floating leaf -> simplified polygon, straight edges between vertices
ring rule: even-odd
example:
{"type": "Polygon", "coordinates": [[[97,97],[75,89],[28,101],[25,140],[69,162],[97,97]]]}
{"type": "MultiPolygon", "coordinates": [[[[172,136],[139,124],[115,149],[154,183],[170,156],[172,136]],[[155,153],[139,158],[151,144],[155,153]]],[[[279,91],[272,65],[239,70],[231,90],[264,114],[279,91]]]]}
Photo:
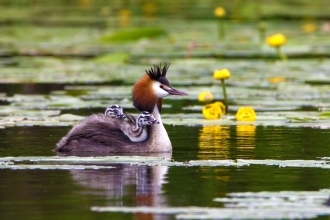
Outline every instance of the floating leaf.
{"type": "Polygon", "coordinates": [[[46,163],[69,164],[82,164],[86,163],[91,164],[100,164],[104,165],[113,163],[117,163],[133,165],[163,166],[241,166],[260,165],[286,167],[300,167],[321,168],[330,169],[330,164],[327,164],[327,160],[247,160],[243,159],[231,160],[193,160],[182,162],[173,161],[169,158],[149,156],[115,156],[85,157],[69,156],[65,157],[56,156],[52,157],[6,157],[0,158],[0,163],[9,163],[9,167],[11,164],[11,162],[20,162],[20,164],[30,162],[48,164],[46,163]]]}
{"type": "Polygon", "coordinates": [[[105,166],[87,165],[10,165],[0,164],[0,169],[5,169],[20,170],[24,169],[25,170],[32,169],[51,170],[76,170],[95,169],[110,169],[114,167],[109,166],[105,166]]]}
{"type": "Polygon", "coordinates": [[[83,117],[81,116],[70,114],[61,114],[59,117],[59,121],[64,122],[71,122],[80,121],[87,117],[83,117]]]}
{"type": "Polygon", "coordinates": [[[124,30],[120,30],[109,35],[105,35],[100,38],[100,41],[105,42],[110,42],[108,43],[115,42],[122,42],[122,43],[131,41],[135,41],[144,38],[153,38],[161,36],[166,35],[166,31],[164,29],[156,27],[151,27],[143,28],[139,27],[141,28],[133,28],[124,30]]]}
{"type": "Polygon", "coordinates": [[[93,59],[94,62],[103,63],[126,63],[128,61],[130,54],[128,53],[115,53],[111,54],[108,54],[97,57],[93,59]]]}
{"type": "Polygon", "coordinates": [[[330,112],[328,111],[324,112],[321,112],[321,113],[317,115],[317,117],[324,118],[330,118],[330,112]]]}
{"type": "Polygon", "coordinates": [[[97,206],[91,207],[91,211],[98,212],[112,212],[135,213],[173,214],[176,215],[176,219],[260,219],[287,219],[316,218],[317,216],[328,215],[330,214],[330,209],[323,204],[328,200],[330,191],[327,189],[317,191],[291,191],[269,192],[254,192],[232,193],[227,194],[229,197],[221,198],[215,198],[214,201],[224,203],[224,208],[193,207],[149,207],[145,206],[133,207],[103,206],[105,207],[97,206]]]}

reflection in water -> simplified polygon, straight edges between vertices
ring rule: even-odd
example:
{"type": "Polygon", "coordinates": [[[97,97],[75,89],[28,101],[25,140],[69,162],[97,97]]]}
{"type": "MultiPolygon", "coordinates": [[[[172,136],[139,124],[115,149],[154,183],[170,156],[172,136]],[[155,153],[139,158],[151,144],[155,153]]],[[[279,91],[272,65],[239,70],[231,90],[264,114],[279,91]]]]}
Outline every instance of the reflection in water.
{"type": "Polygon", "coordinates": [[[236,137],[235,133],[231,133],[229,126],[205,126],[200,130],[199,137],[199,151],[198,158],[206,160],[215,159],[233,159],[240,158],[249,159],[254,158],[254,154],[256,142],[256,126],[252,125],[236,125],[236,137]]]}
{"type": "Polygon", "coordinates": [[[222,158],[224,159],[229,158],[230,136],[230,131],[229,126],[205,126],[200,130],[199,137],[199,153],[198,155],[199,159],[205,159],[205,160],[214,158],[222,158]]]}
{"type": "MultiPolygon", "coordinates": [[[[199,149],[198,158],[204,160],[217,159],[215,160],[222,159],[230,159],[230,126],[205,126],[200,130],[199,137],[199,149]]],[[[226,184],[230,180],[230,176],[228,174],[228,168],[224,167],[218,167],[213,170],[213,175],[220,183],[226,184]]],[[[200,170],[204,175],[210,172],[210,171],[204,167],[201,167],[200,170]]]]}
{"type": "MultiPolygon", "coordinates": [[[[108,200],[106,206],[129,206],[133,205],[138,206],[166,206],[166,201],[162,196],[162,192],[161,188],[164,183],[164,178],[167,173],[168,167],[164,166],[140,166],[124,164],[109,164],[114,167],[113,169],[97,170],[74,170],[70,171],[74,180],[77,184],[93,190],[87,193],[98,196],[106,196],[108,200]],[[133,204],[127,204],[127,198],[132,201],[133,204]]],[[[144,213],[136,213],[135,215],[136,219],[168,219],[164,215],[144,213]]]]}
{"type": "Polygon", "coordinates": [[[244,158],[249,159],[253,158],[253,156],[255,148],[256,130],[256,126],[252,125],[237,125],[236,128],[236,132],[237,138],[236,136],[237,142],[237,158],[244,158]]]}

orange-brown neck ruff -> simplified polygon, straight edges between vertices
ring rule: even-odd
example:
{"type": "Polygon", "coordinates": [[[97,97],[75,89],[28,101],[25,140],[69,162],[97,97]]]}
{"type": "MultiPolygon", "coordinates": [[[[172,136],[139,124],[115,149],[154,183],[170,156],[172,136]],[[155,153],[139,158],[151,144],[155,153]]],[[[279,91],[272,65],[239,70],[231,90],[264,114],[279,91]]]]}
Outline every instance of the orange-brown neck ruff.
{"type": "Polygon", "coordinates": [[[152,113],[153,110],[156,104],[157,104],[159,111],[161,110],[161,104],[162,100],[157,97],[154,93],[152,87],[152,82],[153,80],[146,74],[137,82],[136,82],[133,88],[132,95],[133,101],[133,105],[140,111],[147,111],[151,113],[152,113]]]}

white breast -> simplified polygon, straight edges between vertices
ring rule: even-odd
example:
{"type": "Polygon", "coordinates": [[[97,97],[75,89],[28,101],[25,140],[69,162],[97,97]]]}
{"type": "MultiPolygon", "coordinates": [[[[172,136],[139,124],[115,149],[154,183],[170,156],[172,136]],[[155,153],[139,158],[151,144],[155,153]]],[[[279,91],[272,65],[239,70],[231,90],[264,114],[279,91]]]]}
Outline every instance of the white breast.
{"type": "Polygon", "coordinates": [[[126,134],[124,135],[128,136],[129,139],[133,142],[140,142],[145,141],[148,137],[147,129],[143,129],[142,133],[138,136],[134,136],[126,134]]]}

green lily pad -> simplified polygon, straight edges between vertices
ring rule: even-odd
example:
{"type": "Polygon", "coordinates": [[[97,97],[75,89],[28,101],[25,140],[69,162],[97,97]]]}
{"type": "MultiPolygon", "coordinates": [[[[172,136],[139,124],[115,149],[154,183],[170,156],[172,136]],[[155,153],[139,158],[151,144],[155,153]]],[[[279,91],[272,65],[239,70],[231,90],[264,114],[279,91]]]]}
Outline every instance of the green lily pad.
{"type": "Polygon", "coordinates": [[[21,170],[27,170],[31,169],[36,170],[34,169],[47,170],[77,170],[96,169],[110,169],[114,167],[109,166],[105,166],[87,165],[30,165],[32,164],[26,165],[12,165],[0,164],[0,169],[4,169],[21,170]]]}
{"type": "Polygon", "coordinates": [[[33,117],[39,117],[52,116],[56,116],[60,114],[60,110],[26,110],[18,109],[14,107],[10,106],[6,107],[0,106],[0,117],[8,116],[11,117],[24,117],[24,116],[28,117],[32,116],[33,117]]]}
{"type": "Polygon", "coordinates": [[[83,120],[86,117],[70,114],[62,114],[58,117],[60,122],[74,122],[83,120]]]}
{"type": "Polygon", "coordinates": [[[103,42],[109,43],[114,42],[118,42],[125,43],[123,42],[135,41],[144,38],[153,38],[166,35],[166,31],[164,29],[157,27],[146,27],[144,28],[134,28],[122,30],[120,30],[109,35],[105,35],[100,37],[100,41],[103,42]]]}
{"type": "Polygon", "coordinates": [[[306,80],[305,82],[306,84],[317,85],[330,85],[330,80],[326,79],[309,79],[311,80],[306,80]]]}
{"type": "Polygon", "coordinates": [[[144,206],[134,207],[102,206],[92,206],[90,211],[99,212],[112,212],[135,213],[171,214],[175,215],[176,219],[235,219],[239,216],[240,219],[271,219],[314,218],[324,215],[329,215],[330,211],[328,207],[323,204],[327,202],[329,195],[329,189],[324,189],[317,191],[290,191],[268,192],[241,192],[228,193],[226,198],[215,198],[214,201],[224,203],[224,207],[208,208],[210,207],[152,207],[144,206]]]}
{"type": "Polygon", "coordinates": [[[317,117],[324,118],[330,118],[330,112],[326,111],[327,112],[321,112],[321,113],[317,115],[317,117]]]}
{"type": "Polygon", "coordinates": [[[93,59],[94,62],[101,63],[126,63],[128,60],[130,56],[130,54],[128,53],[115,53],[113,54],[108,54],[97,57],[93,59]]]}
{"type": "Polygon", "coordinates": [[[193,160],[182,162],[173,161],[169,158],[150,156],[115,156],[93,157],[84,157],[70,156],[64,157],[56,156],[50,157],[6,157],[0,158],[0,164],[4,164],[10,168],[10,166],[18,163],[21,164],[25,164],[31,162],[35,164],[41,165],[50,163],[55,164],[92,164],[107,165],[112,163],[116,163],[134,165],[162,166],[239,166],[262,165],[269,166],[290,167],[304,167],[317,168],[330,169],[330,164],[328,164],[326,160],[257,160],[248,160],[244,159],[230,160],[193,160]]]}

